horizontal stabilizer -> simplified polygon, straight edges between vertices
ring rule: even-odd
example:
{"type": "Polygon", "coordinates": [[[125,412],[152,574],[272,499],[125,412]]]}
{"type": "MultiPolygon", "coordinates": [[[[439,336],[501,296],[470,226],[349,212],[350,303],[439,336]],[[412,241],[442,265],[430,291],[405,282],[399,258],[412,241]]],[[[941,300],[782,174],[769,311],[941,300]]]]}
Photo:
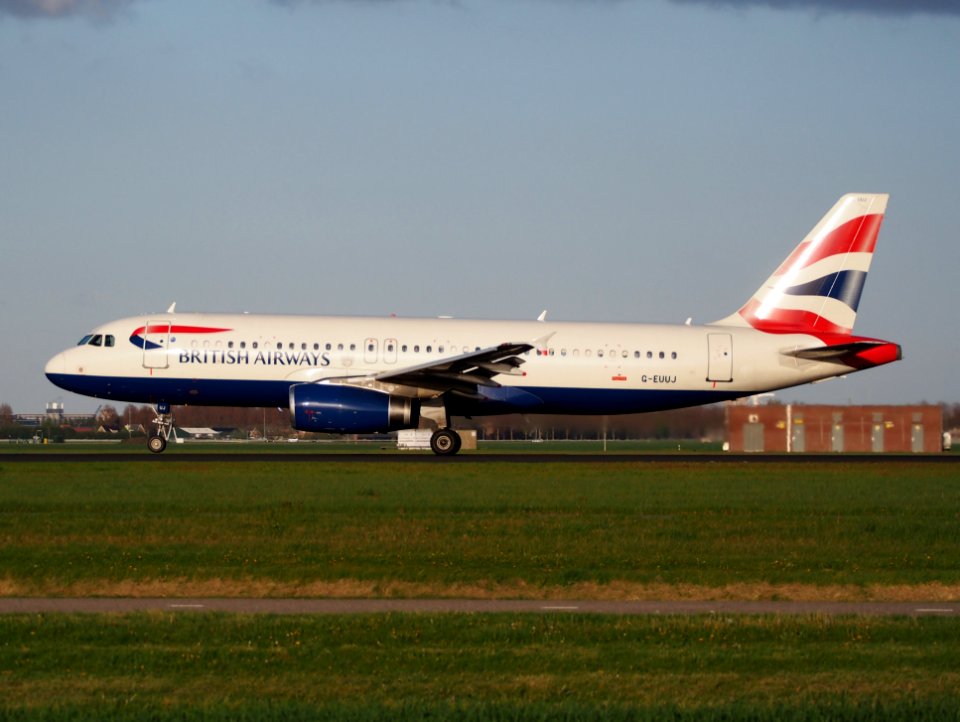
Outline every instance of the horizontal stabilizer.
{"type": "Polygon", "coordinates": [[[826,361],[838,359],[883,345],[882,341],[861,341],[831,346],[822,346],[784,351],[784,355],[811,360],[826,361]]]}
{"type": "Polygon", "coordinates": [[[902,359],[902,349],[898,344],[876,340],[866,339],[840,344],[788,350],[782,351],[783,355],[807,360],[838,363],[859,369],[871,367],[902,359]]]}

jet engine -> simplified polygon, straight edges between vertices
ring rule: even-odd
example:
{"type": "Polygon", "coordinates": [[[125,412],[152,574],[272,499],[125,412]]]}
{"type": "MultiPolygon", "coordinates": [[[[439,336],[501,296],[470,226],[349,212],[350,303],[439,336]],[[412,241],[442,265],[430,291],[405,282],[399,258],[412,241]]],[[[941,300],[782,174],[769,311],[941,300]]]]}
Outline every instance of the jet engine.
{"type": "Polygon", "coordinates": [[[413,428],[418,425],[420,408],[419,400],[391,395],[380,391],[344,385],[332,384],[303,383],[290,386],[289,405],[292,427],[301,431],[340,433],[374,433],[413,428]]]}

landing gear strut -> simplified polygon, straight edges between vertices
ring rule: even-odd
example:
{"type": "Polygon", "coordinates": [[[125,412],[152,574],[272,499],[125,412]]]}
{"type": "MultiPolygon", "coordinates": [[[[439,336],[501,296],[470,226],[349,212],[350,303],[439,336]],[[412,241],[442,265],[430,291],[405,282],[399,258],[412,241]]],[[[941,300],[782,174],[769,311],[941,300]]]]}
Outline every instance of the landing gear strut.
{"type": "Polygon", "coordinates": [[[452,429],[448,428],[442,428],[434,432],[431,437],[430,442],[431,450],[436,454],[441,456],[454,455],[460,450],[462,441],[458,433],[452,429]]]}
{"type": "Polygon", "coordinates": [[[152,423],[158,427],[148,435],[147,446],[150,452],[158,454],[165,450],[171,434],[176,438],[176,434],[173,425],[173,416],[171,412],[169,404],[162,402],[157,405],[156,410],[156,416],[152,423]]]}

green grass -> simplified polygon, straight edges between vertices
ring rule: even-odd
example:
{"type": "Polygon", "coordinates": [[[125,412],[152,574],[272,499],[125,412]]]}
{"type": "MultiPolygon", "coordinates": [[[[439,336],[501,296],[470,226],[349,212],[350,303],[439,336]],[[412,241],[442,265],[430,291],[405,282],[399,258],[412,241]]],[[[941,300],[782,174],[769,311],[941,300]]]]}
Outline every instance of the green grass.
{"type": "Polygon", "coordinates": [[[501,594],[531,596],[589,586],[695,585],[717,589],[733,585],[801,585],[869,590],[870,586],[960,585],[960,482],[950,465],[738,464],[683,463],[527,464],[322,463],[206,463],[187,459],[159,464],[104,462],[0,463],[0,591],[7,594],[86,594],[147,593],[268,594],[319,593],[344,580],[361,580],[371,594],[501,594]]]}
{"type": "MultiPolygon", "coordinates": [[[[284,441],[258,442],[215,442],[199,440],[187,440],[182,444],[170,443],[165,455],[181,455],[211,453],[256,454],[268,453],[285,454],[362,453],[395,454],[402,457],[421,453],[433,455],[429,452],[398,451],[395,439],[383,440],[360,439],[356,440],[338,439],[318,441],[305,441],[293,443],[284,441]]],[[[131,438],[106,438],[98,440],[79,440],[68,443],[34,444],[8,444],[0,440],[0,458],[7,454],[47,455],[84,453],[97,454],[146,452],[146,440],[143,436],[131,438]]],[[[604,442],[600,440],[548,440],[538,443],[528,440],[480,440],[478,452],[483,454],[604,453],[604,442]]],[[[687,453],[719,453],[722,449],[722,442],[709,442],[689,439],[669,440],[610,440],[607,441],[607,454],[641,454],[682,452],[687,453]]],[[[473,451],[462,451],[462,455],[469,456],[473,451]]]]}
{"type": "Polygon", "coordinates": [[[75,719],[99,717],[173,719],[308,719],[319,714],[353,719],[448,717],[483,719],[732,719],[817,719],[827,715],[835,719],[955,719],[960,701],[960,625],[947,619],[654,617],[507,615],[370,615],[322,617],[139,614],[104,616],[7,616],[0,619],[0,719],[75,719]]]}

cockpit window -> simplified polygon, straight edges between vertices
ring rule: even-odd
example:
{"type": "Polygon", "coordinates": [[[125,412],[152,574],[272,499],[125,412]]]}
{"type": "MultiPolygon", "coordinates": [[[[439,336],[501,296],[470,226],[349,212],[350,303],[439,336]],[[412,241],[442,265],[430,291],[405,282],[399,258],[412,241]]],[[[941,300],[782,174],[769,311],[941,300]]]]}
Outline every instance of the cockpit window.
{"type": "Polygon", "coordinates": [[[95,334],[89,342],[89,345],[100,347],[103,341],[103,336],[100,334],[95,334]]]}
{"type": "Polygon", "coordinates": [[[113,347],[115,343],[115,337],[112,335],[106,335],[105,338],[105,346],[108,347],[113,347]]]}
{"type": "Polygon", "coordinates": [[[91,340],[92,336],[91,334],[87,334],[79,341],[77,345],[80,346],[86,345],[91,340]]]}

